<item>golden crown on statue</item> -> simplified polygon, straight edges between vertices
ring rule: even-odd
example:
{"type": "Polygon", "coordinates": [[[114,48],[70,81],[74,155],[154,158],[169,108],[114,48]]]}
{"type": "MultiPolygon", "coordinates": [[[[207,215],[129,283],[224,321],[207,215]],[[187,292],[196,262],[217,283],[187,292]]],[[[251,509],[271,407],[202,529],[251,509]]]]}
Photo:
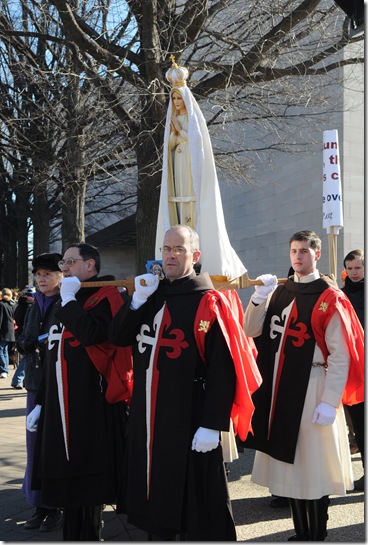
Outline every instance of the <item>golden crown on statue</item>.
{"type": "Polygon", "coordinates": [[[175,58],[173,54],[171,54],[170,59],[172,62],[172,66],[166,73],[166,78],[173,87],[180,87],[186,85],[186,81],[189,77],[189,73],[188,69],[182,66],[178,66],[176,62],[175,63],[175,58]]]}

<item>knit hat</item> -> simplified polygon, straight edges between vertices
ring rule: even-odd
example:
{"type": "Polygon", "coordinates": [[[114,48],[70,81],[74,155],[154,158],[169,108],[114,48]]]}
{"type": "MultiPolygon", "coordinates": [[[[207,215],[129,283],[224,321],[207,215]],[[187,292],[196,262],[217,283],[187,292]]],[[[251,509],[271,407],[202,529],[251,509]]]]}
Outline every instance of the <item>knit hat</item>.
{"type": "Polygon", "coordinates": [[[43,269],[51,271],[60,271],[58,264],[59,261],[62,260],[62,255],[58,253],[44,253],[37,256],[32,262],[32,273],[36,273],[37,269],[43,269]]]}

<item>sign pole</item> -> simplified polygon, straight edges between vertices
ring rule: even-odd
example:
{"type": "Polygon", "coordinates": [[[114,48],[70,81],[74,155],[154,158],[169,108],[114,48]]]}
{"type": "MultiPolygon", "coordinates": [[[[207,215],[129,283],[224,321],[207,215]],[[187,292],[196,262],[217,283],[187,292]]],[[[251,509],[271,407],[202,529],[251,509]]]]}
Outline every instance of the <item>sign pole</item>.
{"type": "Polygon", "coordinates": [[[334,275],[335,279],[337,279],[337,235],[334,231],[334,227],[330,227],[330,231],[328,235],[329,243],[329,272],[334,275]]]}

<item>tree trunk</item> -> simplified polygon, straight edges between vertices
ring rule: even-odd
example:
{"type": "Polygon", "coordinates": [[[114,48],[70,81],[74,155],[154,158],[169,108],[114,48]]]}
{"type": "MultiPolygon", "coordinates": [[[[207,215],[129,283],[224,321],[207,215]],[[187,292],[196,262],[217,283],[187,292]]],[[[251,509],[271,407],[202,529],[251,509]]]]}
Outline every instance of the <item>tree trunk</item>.
{"type": "Polygon", "coordinates": [[[140,159],[146,158],[139,155],[138,160],[139,171],[138,176],[139,180],[137,194],[136,228],[137,238],[137,274],[142,274],[146,272],[145,263],[151,259],[155,259],[155,242],[158,204],[160,191],[161,173],[160,171],[150,175],[146,173],[150,166],[146,164],[140,164],[140,159]]]}
{"type": "Polygon", "coordinates": [[[84,241],[84,226],[85,198],[87,183],[83,167],[83,161],[84,157],[83,146],[85,145],[83,124],[83,110],[81,107],[81,96],[77,54],[70,52],[68,64],[70,68],[70,73],[68,78],[68,82],[66,102],[66,110],[69,116],[68,121],[64,177],[63,192],[62,221],[62,251],[72,243],[78,243],[84,241]]]}
{"type": "Polygon", "coordinates": [[[67,246],[73,243],[78,243],[84,241],[84,209],[86,186],[86,181],[78,181],[74,182],[70,181],[64,189],[63,196],[64,203],[62,209],[62,254],[67,246]]]}
{"type": "Polygon", "coordinates": [[[45,252],[49,252],[50,226],[50,218],[47,194],[45,187],[39,186],[34,189],[33,221],[33,257],[45,252]]]}
{"type": "Polygon", "coordinates": [[[5,206],[4,202],[0,199],[0,289],[4,288],[4,268],[6,252],[5,243],[7,232],[5,220],[6,218],[5,206]]]}
{"type": "Polygon", "coordinates": [[[18,280],[17,285],[19,289],[23,289],[27,285],[29,281],[28,252],[28,227],[27,223],[28,211],[28,206],[27,209],[27,213],[24,209],[17,219],[17,233],[18,249],[17,270],[17,276],[18,280]]]}
{"type": "Polygon", "coordinates": [[[137,164],[138,168],[137,202],[136,221],[137,245],[137,274],[141,274],[146,272],[145,265],[148,260],[155,258],[155,242],[158,207],[160,192],[162,165],[162,146],[164,130],[164,124],[166,109],[164,103],[160,103],[156,100],[144,121],[145,125],[138,138],[137,164]]]}
{"type": "Polygon", "coordinates": [[[16,218],[13,216],[10,223],[10,227],[8,237],[8,245],[7,260],[5,270],[5,282],[8,288],[18,288],[17,263],[18,256],[17,247],[17,237],[16,218]]]}

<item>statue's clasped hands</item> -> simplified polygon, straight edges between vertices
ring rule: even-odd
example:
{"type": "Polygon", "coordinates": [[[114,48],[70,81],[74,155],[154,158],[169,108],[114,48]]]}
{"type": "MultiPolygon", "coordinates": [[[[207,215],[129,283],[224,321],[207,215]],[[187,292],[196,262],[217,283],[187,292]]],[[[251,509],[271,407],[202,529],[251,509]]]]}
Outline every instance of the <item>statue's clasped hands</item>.
{"type": "Polygon", "coordinates": [[[173,128],[175,132],[175,133],[179,133],[181,129],[180,123],[179,122],[176,117],[172,115],[171,118],[171,125],[173,128]]]}

